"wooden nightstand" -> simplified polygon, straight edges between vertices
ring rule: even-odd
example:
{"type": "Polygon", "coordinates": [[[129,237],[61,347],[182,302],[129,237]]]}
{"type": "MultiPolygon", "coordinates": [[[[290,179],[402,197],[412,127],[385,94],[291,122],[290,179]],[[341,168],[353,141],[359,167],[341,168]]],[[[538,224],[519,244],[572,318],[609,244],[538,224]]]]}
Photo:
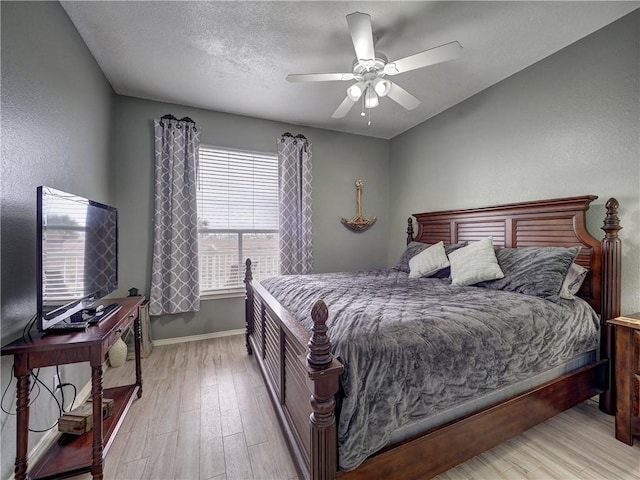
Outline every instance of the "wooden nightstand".
{"type": "Polygon", "coordinates": [[[616,341],[615,362],[617,396],[615,422],[615,434],[617,439],[629,445],[633,445],[633,436],[640,436],[640,313],[635,313],[630,315],[618,317],[607,322],[615,326],[615,337],[616,341]]]}

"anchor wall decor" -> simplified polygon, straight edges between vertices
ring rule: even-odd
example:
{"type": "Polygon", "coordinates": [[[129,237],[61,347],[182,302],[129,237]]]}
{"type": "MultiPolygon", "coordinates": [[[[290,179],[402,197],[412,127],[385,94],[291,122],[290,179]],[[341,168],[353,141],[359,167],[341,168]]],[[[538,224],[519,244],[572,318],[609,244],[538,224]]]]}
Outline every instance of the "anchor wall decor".
{"type": "Polygon", "coordinates": [[[357,179],[355,183],[357,194],[357,214],[353,217],[351,219],[341,218],[341,221],[344,226],[350,230],[356,232],[362,232],[368,229],[376,222],[377,218],[376,216],[369,218],[362,217],[362,197],[363,183],[361,179],[357,179]]]}

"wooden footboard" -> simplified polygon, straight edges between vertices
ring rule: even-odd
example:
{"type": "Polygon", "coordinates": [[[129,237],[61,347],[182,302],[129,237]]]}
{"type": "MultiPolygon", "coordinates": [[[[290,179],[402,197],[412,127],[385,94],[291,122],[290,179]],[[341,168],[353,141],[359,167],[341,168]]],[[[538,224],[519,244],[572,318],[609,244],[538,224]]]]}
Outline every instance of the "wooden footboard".
{"type": "Polygon", "coordinates": [[[609,392],[602,397],[601,409],[612,412],[616,393],[609,388],[612,352],[613,332],[604,327],[606,320],[620,314],[620,242],[617,233],[620,228],[617,212],[618,204],[614,198],[607,201],[607,214],[604,224],[605,238],[600,242],[587,233],[584,215],[594,197],[586,196],[524,203],[470,210],[417,214],[419,231],[415,239],[410,221],[407,243],[413,240],[452,243],[479,235],[496,235],[502,239],[502,246],[513,247],[537,245],[581,245],[582,249],[577,261],[588,268],[590,273],[581,293],[601,316],[602,332],[601,360],[492,406],[451,422],[377,453],[352,472],[338,472],[335,403],[339,382],[344,366],[331,355],[326,324],[327,308],[322,300],[317,301],[311,313],[314,326],[311,334],[278,303],[260,283],[252,278],[251,261],[246,261],[246,338],[247,352],[255,355],[299,473],[306,479],[423,479],[432,477],[599,393],[609,392]]]}
{"type": "Polygon", "coordinates": [[[310,334],[256,281],[252,279],[251,261],[247,259],[245,281],[247,287],[246,304],[246,339],[247,351],[256,357],[299,473],[306,479],[335,479],[337,466],[337,452],[335,410],[335,396],[338,390],[339,378],[344,369],[343,365],[331,355],[326,326],[327,308],[322,300],[318,300],[312,309],[311,315],[315,326],[310,334]]]}

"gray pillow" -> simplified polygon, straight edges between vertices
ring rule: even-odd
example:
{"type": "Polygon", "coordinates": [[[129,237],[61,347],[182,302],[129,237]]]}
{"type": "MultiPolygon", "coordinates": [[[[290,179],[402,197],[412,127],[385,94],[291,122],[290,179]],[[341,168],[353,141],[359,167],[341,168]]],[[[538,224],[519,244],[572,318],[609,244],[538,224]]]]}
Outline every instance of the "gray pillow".
{"type": "Polygon", "coordinates": [[[554,302],[558,300],[560,291],[564,280],[581,247],[522,247],[518,248],[503,248],[496,250],[496,256],[499,264],[504,274],[504,278],[479,283],[475,285],[487,288],[517,292],[524,294],[545,298],[554,302]]]}
{"type": "MultiPolygon", "coordinates": [[[[410,242],[405,251],[402,255],[399,261],[393,268],[406,273],[410,273],[409,261],[414,256],[425,250],[434,244],[430,244],[418,242],[410,242]]],[[[464,241],[456,244],[445,245],[445,252],[447,255],[457,249],[466,246],[468,242],[464,241]]],[[[435,273],[431,278],[448,278],[450,275],[450,270],[448,266],[446,268],[435,273]]]]}

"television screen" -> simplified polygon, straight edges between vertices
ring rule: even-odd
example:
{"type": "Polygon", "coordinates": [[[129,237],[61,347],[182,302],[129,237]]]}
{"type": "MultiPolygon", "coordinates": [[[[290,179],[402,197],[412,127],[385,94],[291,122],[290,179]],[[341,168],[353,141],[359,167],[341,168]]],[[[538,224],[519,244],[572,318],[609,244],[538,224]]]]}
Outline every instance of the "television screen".
{"type": "Polygon", "coordinates": [[[118,264],[118,224],[117,209],[106,205],[48,187],[38,187],[38,209],[37,213],[38,241],[38,329],[42,330],[81,311],[118,288],[117,270],[118,264]]]}

